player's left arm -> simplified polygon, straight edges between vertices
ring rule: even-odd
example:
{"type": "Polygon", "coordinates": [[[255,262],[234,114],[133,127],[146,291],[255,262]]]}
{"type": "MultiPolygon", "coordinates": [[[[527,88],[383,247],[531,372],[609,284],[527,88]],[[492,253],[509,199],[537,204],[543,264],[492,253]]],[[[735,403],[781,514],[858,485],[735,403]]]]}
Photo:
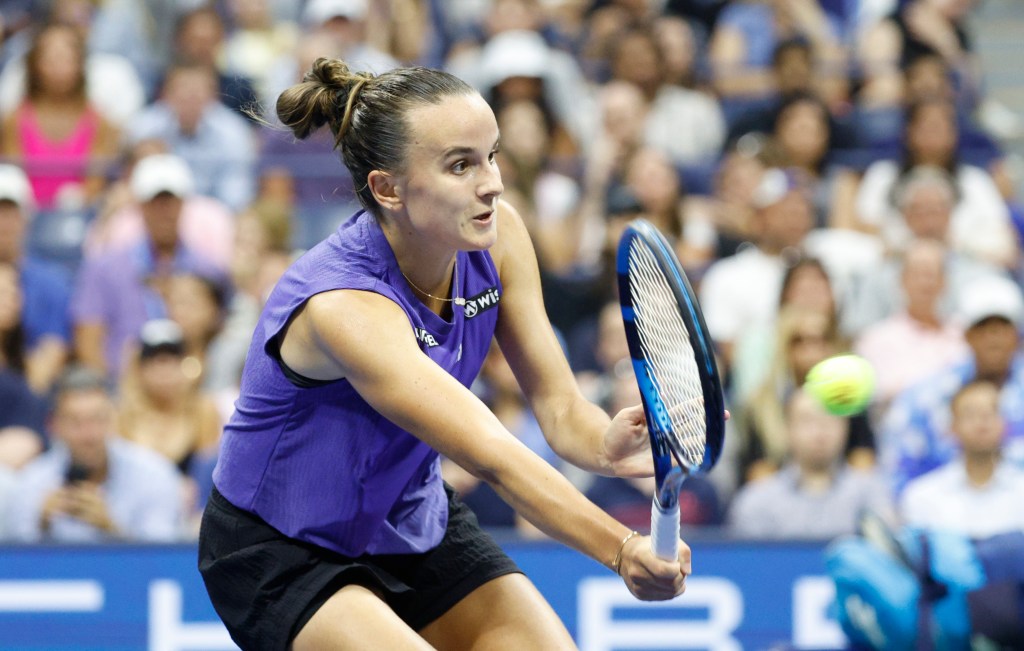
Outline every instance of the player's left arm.
{"type": "Polygon", "coordinates": [[[551,447],[559,456],[584,469],[603,474],[630,475],[651,475],[651,459],[642,409],[638,406],[624,410],[611,419],[604,411],[583,396],[548,318],[543,301],[537,258],[528,231],[516,210],[502,200],[498,210],[498,240],[491,250],[503,286],[496,337],[551,447]]]}

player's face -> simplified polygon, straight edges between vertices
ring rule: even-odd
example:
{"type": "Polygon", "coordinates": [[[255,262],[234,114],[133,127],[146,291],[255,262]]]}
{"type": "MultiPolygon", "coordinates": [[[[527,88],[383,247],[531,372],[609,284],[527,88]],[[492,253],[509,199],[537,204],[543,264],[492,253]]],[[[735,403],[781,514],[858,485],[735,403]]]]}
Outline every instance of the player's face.
{"type": "Polygon", "coordinates": [[[415,108],[406,115],[411,137],[406,156],[406,169],[396,177],[396,193],[407,215],[411,227],[432,244],[438,244],[451,249],[482,250],[492,246],[497,236],[496,207],[503,188],[496,160],[499,132],[493,112],[479,94],[448,97],[440,103],[415,108]]]}

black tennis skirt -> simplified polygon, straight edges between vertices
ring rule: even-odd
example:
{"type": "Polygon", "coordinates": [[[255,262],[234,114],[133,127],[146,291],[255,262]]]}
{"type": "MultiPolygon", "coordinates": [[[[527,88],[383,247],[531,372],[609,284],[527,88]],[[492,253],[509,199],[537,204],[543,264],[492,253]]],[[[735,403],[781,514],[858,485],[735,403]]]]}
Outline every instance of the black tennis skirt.
{"type": "Polygon", "coordinates": [[[350,558],[324,548],[287,537],[256,516],[231,504],[214,488],[203,515],[199,539],[199,568],[215,610],[224,622],[233,640],[245,651],[258,650],[286,651],[293,639],[324,602],[345,585],[363,585],[377,590],[397,615],[413,629],[418,631],[439,617],[479,586],[500,576],[522,571],[479,525],[473,512],[445,485],[449,501],[449,520],[445,535],[437,547],[423,554],[371,555],[350,558]]]}

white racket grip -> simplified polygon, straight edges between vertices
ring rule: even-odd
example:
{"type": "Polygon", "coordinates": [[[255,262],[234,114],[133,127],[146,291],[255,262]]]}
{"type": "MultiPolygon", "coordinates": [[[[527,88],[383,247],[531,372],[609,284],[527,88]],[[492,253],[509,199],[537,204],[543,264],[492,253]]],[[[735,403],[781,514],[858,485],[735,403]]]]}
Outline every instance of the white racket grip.
{"type": "Polygon", "coordinates": [[[678,545],[680,530],[680,513],[678,503],[668,510],[662,510],[656,498],[652,503],[651,533],[652,545],[652,550],[657,557],[667,560],[676,560],[678,556],[678,545]]]}

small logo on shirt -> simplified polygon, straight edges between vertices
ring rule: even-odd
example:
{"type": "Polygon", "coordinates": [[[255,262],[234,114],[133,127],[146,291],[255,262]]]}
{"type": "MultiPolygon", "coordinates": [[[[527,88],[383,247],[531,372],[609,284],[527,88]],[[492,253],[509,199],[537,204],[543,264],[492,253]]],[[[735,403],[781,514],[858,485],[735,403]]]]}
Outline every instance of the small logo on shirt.
{"type": "Polygon", "coordinates": [[[500,300],[500,294],[495,285],[474,296],[467,299],[464,309],[464,314],[467,319],[472,318],[480,313],[497,306],[500,300]]]}
{"type": "Polygon", "coordinates": [[[415,335],[417,340],[429,347],[435,347],[439,345],[439,343],[431,333],[422,328],[414,328],[415,335]]]}

